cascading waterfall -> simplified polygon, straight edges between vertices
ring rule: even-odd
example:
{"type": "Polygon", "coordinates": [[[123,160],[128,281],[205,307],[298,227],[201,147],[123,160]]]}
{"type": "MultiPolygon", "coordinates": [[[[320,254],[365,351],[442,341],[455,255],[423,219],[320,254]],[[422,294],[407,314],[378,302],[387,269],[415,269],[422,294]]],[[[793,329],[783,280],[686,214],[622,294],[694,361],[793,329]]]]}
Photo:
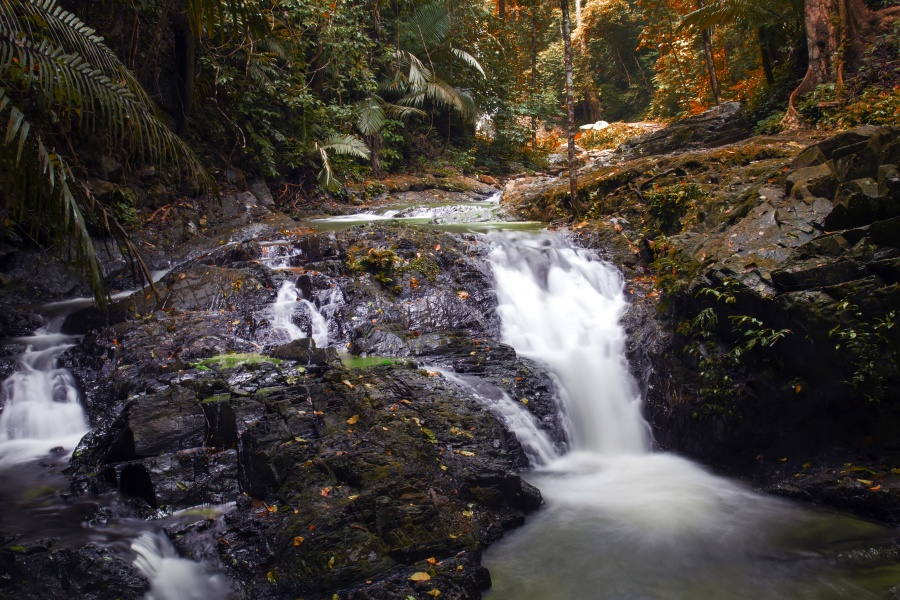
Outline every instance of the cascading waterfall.
{"type": "MultiPolygon", "coordinates": [[[[16,477],[20,471],[33,469],[30,464],[51,454],[60,460],[67,460],[89,428],[73,375],[67,369],[57,366],[60,355],[77,343],[78,337],[61,333],[63,322],[71,311],[91,304],[91,300],[85,298],[56,303],[43,307],[53,315],[47,324],[32,335],[11,340],[26,345],[26,351],[18,357],[21,369],[0,384],[0,467],[6,480],[23,485],[34,484],[30,477],[16,477]]],[[[144,531],[137,534],[130,548],[137,556],[133,565],[150,582],[150,590],[144,600],[196,600],[228,597],[230,588],[227,579],[210,571],[205,565],[180,557],[166,536],[161,531],[144,531]]],[[[54,509],[51,505],[39,510],[39,522],[57,523],[47,512],[54,509]]],[[[14,488],[9,491],[15,496],[24,492],[14,488]]],[[[136,522],[130,522],[126,529],[138,526],[136,522]]],[[[17,518],[28,519],[29,515],[17,515],[17,518]]],[[[65,523],[67,519],[60,517],[59,523],[65,523]]],[[[70,532],[76,538],[78,533],[70,532]]]]}
{"type": "Polygon", "coordinates": [[[624,355],[625,334],[618,322],[627,306],[621,291],[623,282],[618,272],[603,263],[591,261],[584,251],[579,252],[555,235],[509,237],[497,234],[490,258],[495,278],[504,341],[514,347],[519,354],[547,365],[559,382],[570,426],[570,438],[576,448],[608,455],[627,453],[645,453],[649,449],[647,427],[640,413],[640,394],[629,373],[624,355]]]}
{"type": "Polygon", "coordinates": [[[311,336],[317,347],[327,347],[329,340],[329,319],[340,304],[340,291],[335,288],[329,294],[321,309],[309,300],[302,298],[302,294],[293,281],[285,280],[280,286],[273,309],[274,317],[272,326],[285,332],[291,341],[306,337],[306,333],[293,322],[294,310],[298,307],[304,307],[309,317],[311,336]]]}
{"type": "Polygon", "coordinates": [[[561,234],[526,235],[506,233],[493,235],[491,258],[504,340],[522,355],[544,364],[560,387],[561,413],[568,419],[572,451],[527,476],[542,492],[546,505],[526,526],[486,552],[485,561],[495,585],[488,597],[514,600],[623,599],[695,600],[701,598],[727,599],[878,598],[835,569],[835,562],[809,559],[839,541],[878,535],[854,521],[801,510],[791,504],[755,494],[727,480],[713,476],[691,462],[669,454],[651,453],[648,428],[640,413],[640,396],[625,359],[625,334],[618,321],[626,308],[622,278],[612,267],[573,247],[561,234]]]}
{"type": "Polygon", "coordinates": [[[25,352],[18,357],[21,369],[0,384],[0,402],[3,408],[0,418],[0,466],[7,466],[31,461],[45,456],[58,447],[64,450],[58,454],[69,457],[80,440],[89,430],[73,377],[69,371],[57,366],[58,357],[77,342],[77,337],[60,333],[64,317],[56,317],[33,335],[15,340],[27,345],[25,352]]]}
{"type": "Polygon", "coordinates": [[[206,570],[196,562],[180,557],[167,537],[161,533],[144,532],[133,540],[131,548],[137,556],[133,563],[138,572],[146,578],[150,584],[150,588],[143,600],[203,600],[225,598],[229,593],[229,584],[223,576],[206,570]]]}

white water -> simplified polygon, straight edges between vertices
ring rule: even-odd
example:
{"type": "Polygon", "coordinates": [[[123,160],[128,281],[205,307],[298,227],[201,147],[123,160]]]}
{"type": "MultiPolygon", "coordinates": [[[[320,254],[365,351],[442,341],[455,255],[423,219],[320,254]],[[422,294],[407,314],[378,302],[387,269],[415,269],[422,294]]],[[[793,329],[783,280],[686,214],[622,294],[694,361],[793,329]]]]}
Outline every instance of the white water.
{"type": "Polygon", "coordinates": [[[28,462],[48,455],[53,449],[62,448],[61,456],[69,457],[81,439],[88,431],[88,426],[73,377],[69,371],[57,366],[58,357],[77,342],[77,338],[59,333],[64,316],[58,316],[30,337],[16,339],[27,346],[25,352],[18,357],[21,369],[0,384],[0,403],[4,407],[0,416],[0,467],[28,462]]]}
{"type": "Polygon", "coordinates": [[[490,256],[494,274],[504,341],[514,347],[519,354],[545,364],[558,379],[564,398],[564,409],[570,421],[570,437],[574,447],[604,454],[643,453],[648,451],[648,428],[640,413],[640,394],[629,373],[624,353],[626,336],[618,322],[627,306],[622,293],[622,277],[610,266],[591,259],[585,251],[576,250],[559,236],[544,234],[527,236],[495,235],[495,246],[490,256]]]}
{"type": "Polygon", "coordinates": [[[135,569],[149,581],[150,589],[145,596],[145,600],[209,600],[226,598],[229,594],[229,586],[227,581],[222,575],[210,572],[197,563],[188,559],[180,558],[168,538],[162,533],[143,532],[131,544],[131,549],[138,555],[133,562],[135,569]]]}
{"type": "Polygon", "coordinates": [[[825,557],[837,556],[829,549],[849,539],[878,537],[877,528],[849,519],[822,516],[752,492],[675,455],[650,453],[648,428],[640,413],[640,395],[629,373],[625,354],[625,334],[618,322],[626,308],[620,276],[612,267],[571,246],[561,235],[545,233],[540,235],[494,234],[492,262],[504,340],[520,354],[546,365],[561,389],[561,413],[569,418],[572,452],[546,464],[528,477],[541,491],[547,505],[523,528],[488,550],[484,559],[495,584],[488,597],[515,600],[633,600],[770,599],[881,598],[860,586],[825,557]]]}
{"type": "MultiPolygon", "coordinates": [[[[62,324],[70,312],[91,304],[90,299],[75,299],[46,305],[42,309],[52,315],[47,324],[32,335],[13,340],[26,345],[26,351],[18,357],[21,369],[0,384],[0,470],[15,477],[16,469],[33,470],[31,463],[51,454],[67,460],[89,428],[72,373],[56,364],[60,355],[78,342],[78,337],[61,334],[62,324]]],[[[131,548],[137,555],[133,565],[151,584],[144,600],[190,600],[223,599],[229,596],[229,584],[223,576],[210,572],[205,566],[191,560],[179,558],[172,544],[162,532],[144,531],[133,540],[131,548]]],[[[35,507],[43,535],[50,534],[44,526],[67,521],[60,510],[58,519],[51,513],[57,509],[50,499],[46,507],[35,507]]],[[[13,485],[13,498],[18,494],[15,485],[35,485],[31,477],[20,477],[13,485]]],[[[34,516],[28,513],[16,515],[20,519],[28,519],[34,516]]]]}
{"type": "Polygon", "coordinates": [[[335,310],[340,306],[342,297],[339,289],[335,288],[326,294],[321,308],[311,301],[303,298],[301,292],[291,280],[285,280],[280,286],[273,309],[273,326],[285,332],[291,341],[302,338],[307,337],[307,333],[294,323],[295,309],[300,308],[306,311],[310,326],[311,336],[318,348],[328,347],[329,342],[329,326],[335,310]]]}
{"type": "Polygon", "coordinates": [[[504,391],[478,379],[464,376],[448,370],[426,365],[425,370],[439,373],[446,379],[457,384],[478,400],[480,404],[495,414],[516,437],[533,467],[545,466],[558,457],[558,452],[547,435],[539,426],[535,417],[525,409],[521,403],[514,400],[504,391]]]}

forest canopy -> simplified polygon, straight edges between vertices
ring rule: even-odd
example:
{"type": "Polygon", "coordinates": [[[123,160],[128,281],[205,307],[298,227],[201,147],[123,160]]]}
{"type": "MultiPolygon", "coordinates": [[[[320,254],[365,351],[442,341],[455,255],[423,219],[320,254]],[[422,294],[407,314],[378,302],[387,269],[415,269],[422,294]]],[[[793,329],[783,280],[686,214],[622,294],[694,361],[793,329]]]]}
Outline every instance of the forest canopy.
{"type": "MultiPolygon", "coordinates": [[[[900,37],[898,0],[573,0],[567,3],[527,0],[0,0],[0,110],[7,123],[1,160],[7,186],[1,205],[7,238],[49,243],[75,235],[74,254],[96,281],[100,276],[87,241],[91,228],[116,232],[128,251],[125,228],[141,208],[156,208],[127,191],[123,178],[150,163],[167,170],[169,194],[214,192],[216,180],[261,176],[282,186],[281,202],[338,195],[345,183],[374,181],[391,173],[441,169],[498,174],[540,170],[565,139],[564,127],[603,122],[666,121],[696,114],[726,101],[743,103],[758,134],[799,127],[843,128],[862,123],[891,124],[900,117],[900,37]],[[567,116],[562,6],[571,13],[572,117],[567,116]],[[124,165],[113,192],[92,182],[112,179],[103,161],[124,165]]],[[[628,127],[580,131],[577,142],[585,147],[622,142],[628,127]]]]}

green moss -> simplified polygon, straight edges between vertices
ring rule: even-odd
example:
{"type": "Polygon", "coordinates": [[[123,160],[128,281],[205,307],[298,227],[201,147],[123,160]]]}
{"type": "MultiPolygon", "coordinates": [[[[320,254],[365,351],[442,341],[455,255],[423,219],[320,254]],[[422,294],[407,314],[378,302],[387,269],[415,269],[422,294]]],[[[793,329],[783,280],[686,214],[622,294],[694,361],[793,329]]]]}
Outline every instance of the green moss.
{"type": "Polygon", "coordinates": [[[375,366],[393,365],[400,361],[396,357],[374,356],[361,356],[344,353],[339,353],[340,358],[343,365],[348,368],[363,368],[375,366]]]}
{"type": "Polygon", "coordinates": [[[232,397],[230,394],[220,394],[214,395],[203,399],[200,403],[212,403],[224,401],[228,400],[232,397]]]}
{"type": "Polygon", "coordinates": [[[191,366],[202,370],[214,367],[220,370],[232,369],[244,366],[255,366],[264,363],[270,363],[276,365],[283,364],[282,360],[271,357],[258,354],[242,353],[220,355],[205,359],[196,363],[192,363],[191,366]]]}

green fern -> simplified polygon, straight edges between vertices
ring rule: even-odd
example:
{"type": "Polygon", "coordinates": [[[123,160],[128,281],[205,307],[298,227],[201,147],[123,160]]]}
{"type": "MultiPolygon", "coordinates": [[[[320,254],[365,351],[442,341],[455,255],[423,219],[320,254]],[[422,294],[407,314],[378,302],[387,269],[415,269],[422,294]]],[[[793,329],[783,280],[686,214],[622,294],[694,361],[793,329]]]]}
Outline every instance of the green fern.
{"type": "Polygon", "coordinates": [[[101,272],[84,217],[88,214],[115,238],[143,280],[149,282],[148,271],[126,233],[106,207],[93,198],[87,188],[76,180],[65,158],[51,148],[71,131],[94,139],[103,135],[114,149],[126,150],[148,162],[171,165],[187,173],[195,187],[215,190],[215,183],[188,146],[161,121],[146,92],[96,33],[73,14],[62,9],[55,0],[0,0],[0,119],[6,119],[6,132],[0,147],[0,175],[5,183],[0,208],[36,233],[46,229],[62,255],[72,254],[76,265],[86,276],[100,305],[105,304],[107,296],[101,272]]]}

